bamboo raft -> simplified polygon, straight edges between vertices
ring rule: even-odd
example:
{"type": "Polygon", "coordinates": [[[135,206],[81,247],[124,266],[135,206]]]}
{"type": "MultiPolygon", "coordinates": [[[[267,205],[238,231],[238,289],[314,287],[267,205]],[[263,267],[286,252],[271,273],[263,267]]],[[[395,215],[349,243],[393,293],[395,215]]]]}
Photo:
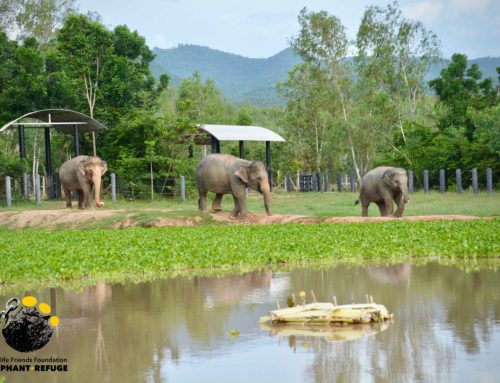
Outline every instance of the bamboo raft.
{"type": "Polygon", "coordinates": [[[314,302],[315,303],[305,304],[305,293],[301,292],[299,295],[303,300],[303,304],[295,305],[295,300],[294,296],[289,296],[289,304],[295,306],[281,309],[278,303],[278,309],[269,312],[269,315],[260,318],[260,323],[266,323],[277,324],[281,323],[318,324],[363,324],[383,322],[390,320],[393,316],[384,305],[377,304],[373,302],[373,297],[370,296],[368,303],[341,305],[336,305],[336,297],[334,297],[334,303],[317,303],[314,294],[311,290],[314,302]]]}

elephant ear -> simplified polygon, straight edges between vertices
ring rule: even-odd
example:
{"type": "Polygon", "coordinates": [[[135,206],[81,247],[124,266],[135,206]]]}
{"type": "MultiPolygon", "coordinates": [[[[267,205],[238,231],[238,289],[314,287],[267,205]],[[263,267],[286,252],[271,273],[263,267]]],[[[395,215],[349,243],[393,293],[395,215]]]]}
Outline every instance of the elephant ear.
{"type": "Polygon", "coordinates": [[[87,161],[84,160],[80,161],[80,162],[78,166],[78,170],[84,177],[86,174],[86,170],[85,165],[86,167],[86,162],[87,161]]]}
{"type": "Polygon", "coordinates": [[[394,169],[389,169],[385,171],[382,177],[383,182],[387,185],[392,189],[394,189],[398,188],[397,182],[395,181],[395,177],[397,173],[394,169]]]}
{"type": "Polygon", "coordinates": [[[241,179],[242,182],[246,185],[248,185],[249,179],[249,167],[247,166],[242,166],[234,173],[237,177],[241,179]]]}
{"type": "Polygon", "coordinates": [[[104,175],[106,172],[108,168],[107,167],[107,163],[106,161],[102,161],[101,168],[102,172],[101,170],[101,175],[104,175]]]}

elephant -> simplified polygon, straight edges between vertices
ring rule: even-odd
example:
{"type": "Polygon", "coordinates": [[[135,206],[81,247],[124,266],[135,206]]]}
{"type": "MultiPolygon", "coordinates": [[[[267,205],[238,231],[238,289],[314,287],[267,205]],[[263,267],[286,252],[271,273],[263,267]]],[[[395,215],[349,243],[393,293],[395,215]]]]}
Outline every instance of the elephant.
{"type": "Polygon", "coordinates": [[[392,216],[393,214],[393,201],[397,204],[397,209],[394,215],[396,217],[401,217],[403,213],[405,205],[409,200],[408,189],[408,182],[406,170],[401,168],[387,167],[378,167],[366,173],[361,182],[359,199],[355,203],[356,206],[361,201],[362,209],[362,217],[368,217],[368,207],[371,202],[375,202],[379,208],[381,216],[392,216]]]}
{"type": "Polygon", "coordinates": [[[196,171],[196,183],[199,195],[199,209],[205,212],[207,209],[206,197],[208,191],[216,193],[216,197],[213,204],[213,211],[221,210],[221,202],[224,194],[232,194],[234,202],[234,209],[229,219],[236,219],[245,220],[246,216],[246,189],[247,187],[257,191],[263,195],[265,209],[268,216],[272,215],[270,208],[270,188],[267,171],[263,162],[259,161],[248,161],[231,155],[217,154],[212,154],[203,158],[198,165],[196,171]]]}
{"type": "Polygon", "coordinates": [[[79,196],[78,205],[79,209],[84,209],[90,207],[93,195],[95,198],[95,203],[97,207],[101,207],[105,204],[100,200],[101,178],[107,171],[107,163],[98,157],[90,156],[78,156],[69,160],[62,164],[59,170],[59,178],[66,197],[66,208],[72,208],[71,195],[71,190],[76,190],[79,196]]]}

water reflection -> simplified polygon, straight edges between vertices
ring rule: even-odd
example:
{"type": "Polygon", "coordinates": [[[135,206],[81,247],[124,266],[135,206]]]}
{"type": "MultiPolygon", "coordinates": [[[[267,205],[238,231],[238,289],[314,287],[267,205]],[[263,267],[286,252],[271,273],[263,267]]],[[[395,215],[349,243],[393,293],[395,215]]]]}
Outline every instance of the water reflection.
{"type": "MultiPolygon", "coordinates": [[[[485,268],[468,273],[455,266],[401,264],[384,267],[341,266],[316,270],[305,269],[274,273],[264,271],[215,278],[201,277],[179,277],[138,284],[100,284],[77,292],[54,289],[30,293],[55,307],[61,323],[50,343],[35,355],[42,357],[56,356],[68,358],[70,371],[66,373],[29,374],[9,373],[7,382],[102,382],[227,381],[318,381],[455,381],[476,380],[478,368],[482,379],[494,380],[500,371],[496,357],[500,351],[500,295],[498,287],[499,271],[485,268]],[[259,317],[276,308],[277,299],[284,305],[288,292],[314,289],[318,301],[330,301],[335,294],[339,304],[362,301],[369,293],[396,315],[394,321],[385,331],[340,343],[334,334],[302,333],[276,333],[272,336],[258,325],[259,317]],[[232,340],[228,332],[234,327],[241,333],[237,340],[232,340]]],[[[12,350],[2,341],[0,345],[0,356],[27,356],[12,350]]],[[[1,296],[0,305],[10,297],[1,296]]]]}

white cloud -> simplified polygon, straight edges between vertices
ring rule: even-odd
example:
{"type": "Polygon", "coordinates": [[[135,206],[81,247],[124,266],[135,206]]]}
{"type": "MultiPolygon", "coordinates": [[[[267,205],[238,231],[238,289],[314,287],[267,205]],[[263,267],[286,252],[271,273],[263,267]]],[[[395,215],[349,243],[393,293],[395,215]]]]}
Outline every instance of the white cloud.
{"type": "Polygon", "coordinates": [[[152,48],[154,47],[163,48],[170,48],[170,45],[172,44],[168,44],[168,42],[165,36],[161,33],[156,33],[151,40],[148,45],[152,48]]]}
{"type": "MultiPolygon", "coordinates": [[[[401,7],[403,13],[406,17],[424,22],[432,22],[440,17],[442,12],[446,6],[440,1],[423,0],[425,1],[416,2],[416,3],[406,5],[401,7]]],[[[466,0],[455,0],[458,1],[468,1],[466,0]]]]}

